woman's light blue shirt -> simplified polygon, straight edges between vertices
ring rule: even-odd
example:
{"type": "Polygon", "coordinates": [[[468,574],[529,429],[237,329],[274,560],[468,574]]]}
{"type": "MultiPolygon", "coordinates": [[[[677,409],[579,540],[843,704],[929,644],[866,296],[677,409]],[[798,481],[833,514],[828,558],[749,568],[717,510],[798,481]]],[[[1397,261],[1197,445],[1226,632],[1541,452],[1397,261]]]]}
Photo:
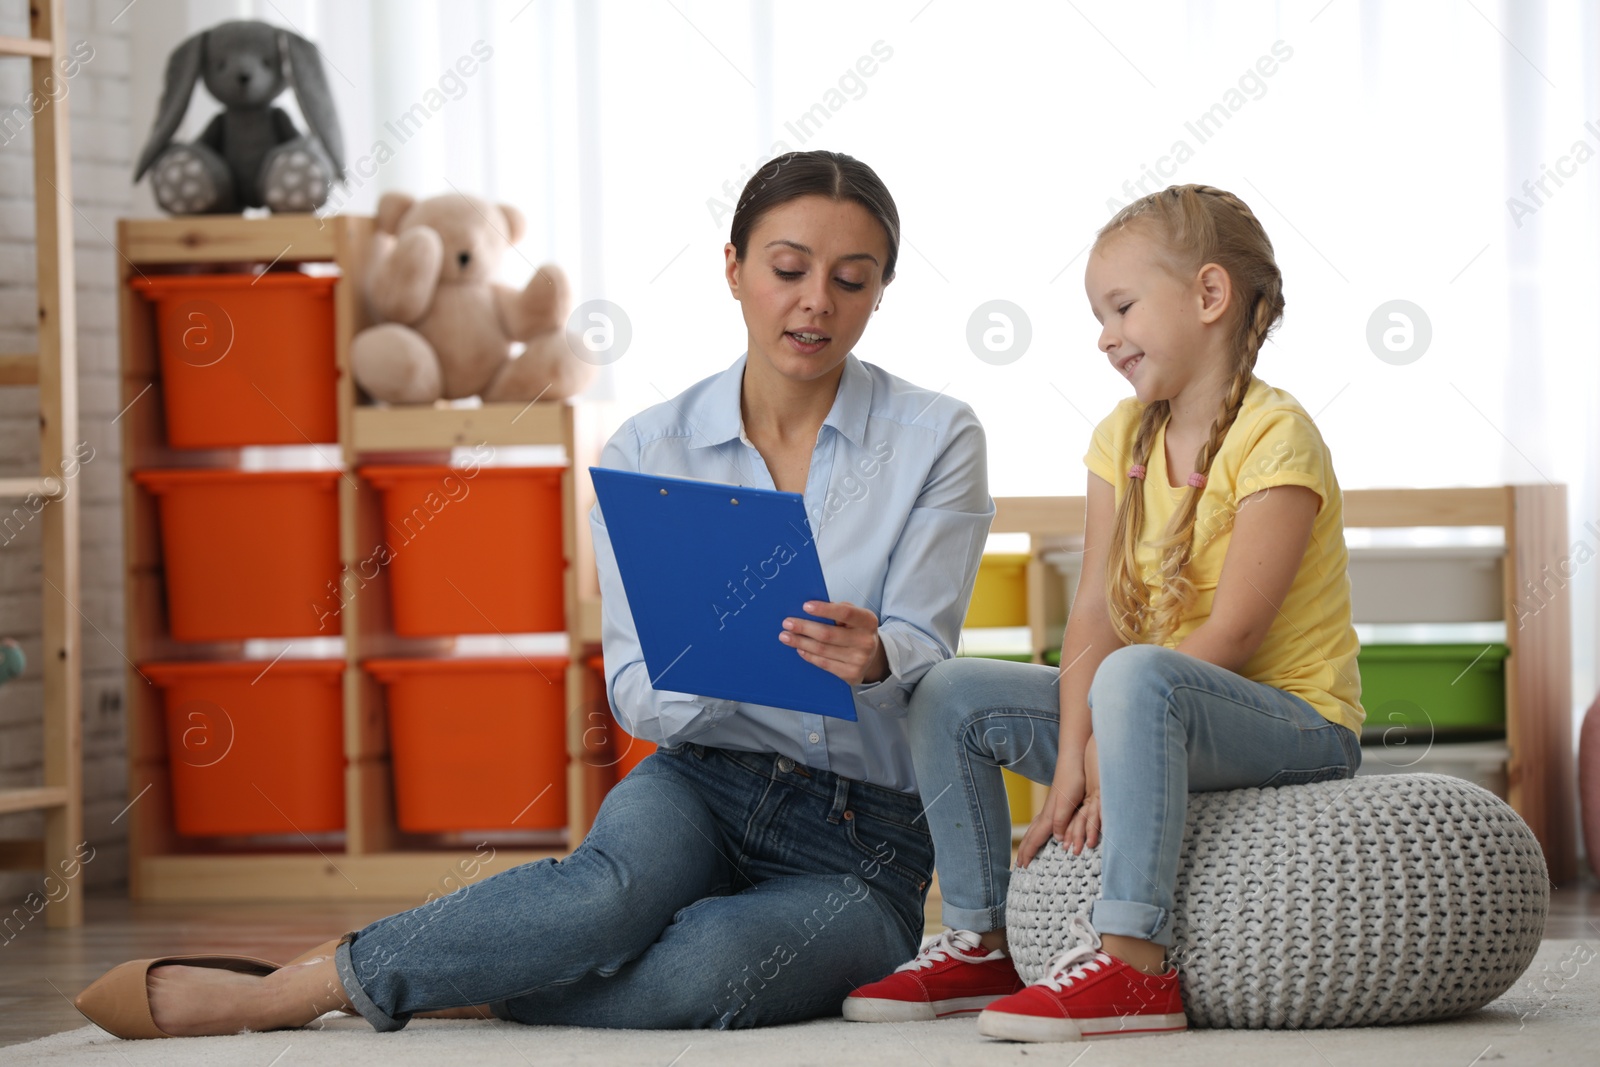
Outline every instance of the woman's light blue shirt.
{"type": "MultiPolygon", "coordinates": [[[[603,606],[603,644],[608,698],[621,724],[633,736],[669,745],[689,741],[709,746],[781,754],[806,765],[902,791],[917,791],[905,718],[911,692],[926,670],[955,652],[994,508],[987,489],[985,433],[969,405],[896,377],[848,355],[834,403],[817,437],[803,496],[831,597],[871,609],[877,615],[890,673],[883,681],[855,686],[857,722],[652,688],[599,507],[590,514],[603,606]]],[[[763,459],[742,431],[741,400],[744,355],[728,369],[629,419],[605,445],[600,466],[768,489],[776,488],[763,459]]]]}

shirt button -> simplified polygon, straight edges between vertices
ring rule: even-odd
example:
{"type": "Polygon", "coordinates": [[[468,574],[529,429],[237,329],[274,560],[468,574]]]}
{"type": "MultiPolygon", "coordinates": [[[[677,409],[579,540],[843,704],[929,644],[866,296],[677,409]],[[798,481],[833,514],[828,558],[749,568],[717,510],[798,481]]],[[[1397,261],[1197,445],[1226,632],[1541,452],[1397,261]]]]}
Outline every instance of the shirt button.
{"type": "Polygon", "coordinates": [[[793,771],[795,767],[795,762],[787,756],[778,758],[777,765],[779,770],[784,773],[789,773],[793,771]]]}
{"type": "Polygon", "coordinates": [[[820,735],[816,732],[811,732],[808,737],[809,741],[814,744],[820,742],[820,735]]]}

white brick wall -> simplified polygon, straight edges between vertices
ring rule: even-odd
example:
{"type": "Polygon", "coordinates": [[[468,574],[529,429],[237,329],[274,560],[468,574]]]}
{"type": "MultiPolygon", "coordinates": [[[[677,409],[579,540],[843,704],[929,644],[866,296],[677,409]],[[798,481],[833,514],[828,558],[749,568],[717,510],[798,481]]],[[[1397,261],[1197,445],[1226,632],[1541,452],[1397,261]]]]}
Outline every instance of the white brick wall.
{"type": "MultiPolygon", "coordinates": [[[[97,851],[79,877],[95,888],[126,882],[126,820],[111,822],[126,805],[125,743],[122,716],[124,674],[121,577],[120,446],[112,418],[118,413],[116,280],[115,221],[133,207],[132,160],[145,131],[130,128],[130,31],[137,7],[116,20],[127,0],[67,0],[69,42],[88,40],[95,54],[69,83],[74,229],[77,273],[80,433],[96,450],[76,484],[82,522],[82,611],[89,621],[82,624],[85,835],[97,851]]],[[[30,660],[27,674],[0,689],[0,785],[37,784],[41,773],[39,710],[42,698],[39,668],[41,611],[39,535],[37,522],[0,551],[0,635],[17,637],[30,660]]],[[[0,145],[0,351],[32,351],[36,348],[31,132],[0,145]]],[[[0,387],[0,476],[37,472],[37,392],[34,388],[0,387]]],[[[10,58],[0,63],[0,111],[24,102],[28,89],[27,62],[10,58]]],[[[0,873],[0,904],[6,912],[29,892],[42,889],[43,872],[0,873]]],[[[38,836],[43,818],[35,814],[0,818],[0,839],[38,836]]],[[[26,35],[25,5],[6,4],[0,12],[0,34],[26,35]]]]}

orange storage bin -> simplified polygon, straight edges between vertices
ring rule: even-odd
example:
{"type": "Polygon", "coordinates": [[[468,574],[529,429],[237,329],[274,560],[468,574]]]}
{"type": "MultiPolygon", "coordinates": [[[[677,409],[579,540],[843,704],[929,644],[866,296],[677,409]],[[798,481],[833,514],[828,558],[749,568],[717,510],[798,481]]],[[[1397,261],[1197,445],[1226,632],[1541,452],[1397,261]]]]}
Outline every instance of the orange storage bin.
{"type": "Polygon", "coordinates": [[[565,657],[503,657],[376,659],[362,662],[365,669],[386,687],[397,823],[407,833],[501,829],[559,829],[567,826],[565,690],[565,657]]]}
{"type": "Polygon", "coordinates": [[[262,274],[152,275],[132,279],[132,289],[154,304],[168,441],[175,448],[208,448],[337,441],[334,287],[338,278],[312,276],[296,272],[271,272],[262,274]]]}
{"type": "Polygon", "coordinates": [[[340,632],[338,617],[338,471],[260,471],[175,469],[134,471],[132,479],[158,497],[170,629],[173,637],[182,641],[233,640],[255,637],[337,636],[340,632]]]}
{"type": "Polygon", "coordinates": [[[613,738],[614,749],[613,755],[618,757],[615,765],[615,778],[620,781],[648,756],[657,750],[657,744],[628,735],[618,723],[613,738]]]}
{"type": "Polygon", "coordinates": [[[163,690],[174,821],[178,833],[188,836],[304,834],[342,830],[345,826],[343,729],[341,683],[344,660],[279,660],[145,663],[138,669],[163,690]]]}
{"type": "Polygon", "coordinates": [[[636,738],[626,732],[611,713],[608,699],[605,695],[605,676],[602,656],[590,656],[586,662],[587,667],[596,675],[602,702],[606,703],[610,729],[609,736],[611,751],[607,759],[614,761],[610,764],[614,771],[615,780],[619,781],[634,769],[645,758],[657,749],[657,744],[636,738]]]}
{"type": "Polygon", "coordinates": [[[389,565],[393,630],[404,637],[485,633],[548,633],[566,630],[561,467],[479,467],[471,473],[444,465],[373,465],[359,468],[359,475],[382,492],[385,528],[392,559],[389,565]]]}

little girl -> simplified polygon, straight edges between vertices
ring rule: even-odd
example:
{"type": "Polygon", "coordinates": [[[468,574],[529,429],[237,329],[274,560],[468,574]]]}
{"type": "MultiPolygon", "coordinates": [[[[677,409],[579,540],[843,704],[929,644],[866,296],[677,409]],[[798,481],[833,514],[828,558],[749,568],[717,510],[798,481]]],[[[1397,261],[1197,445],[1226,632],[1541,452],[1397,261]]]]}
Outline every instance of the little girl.
{"type": "Polygon", "coordinates": [[[1136,391],[1096,428],[1085,462],[1089,468],[1083,573],[1064,637],[1062,669],[977,659],[945,661],[923,677],[910,707],[914,762],[936,849],[947,930],[890,976],[857,990],[843,1004],[847,1019],[898,1021],[980,1012],[979,1032],[1012,1040],[1055,1041],[1186,1029],[1177,969],[1164,959],[1173,942],[1174,897],[1188,792],[1287,785],[1351,777],[1359,766],[1360,692],[1338,483],[1326,447],[1312,420],[1292,397],[1253,376],[1256,357],[1285,306],[1272,246],[1255,215],[1236,197],[1215,187],[1188,185],[1168,188],[1123,208],[1098,234],[1085,274],[1090,305],[1102,325],[1099,346],[1136,391]],[[1042,809],[1020,842],[1017,864],[1024,867],[1051,837],[1079,853],[1103,837],[1101,895],[1088,916],[1073,919],[1075,945],[1058,955],[1038,982],[1024,989],[1005,950],[1010,823],[1002,766],[1050,786],[1042,809]]]}

